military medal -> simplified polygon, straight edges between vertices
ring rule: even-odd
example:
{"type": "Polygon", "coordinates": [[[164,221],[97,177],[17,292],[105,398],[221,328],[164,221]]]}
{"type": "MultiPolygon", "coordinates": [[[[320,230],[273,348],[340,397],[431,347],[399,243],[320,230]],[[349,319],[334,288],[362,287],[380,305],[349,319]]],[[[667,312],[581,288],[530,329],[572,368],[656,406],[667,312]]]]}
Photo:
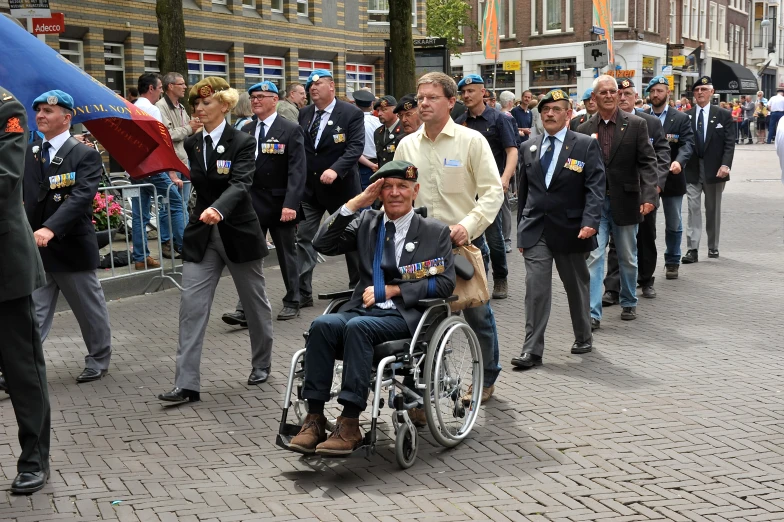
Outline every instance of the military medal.
{"type": "Polygon", "coordinates": [[[58,194],[54,194],[53,199],[56,202],[60,202],[62,198],[61,194],[57,193],[58,194]]]}

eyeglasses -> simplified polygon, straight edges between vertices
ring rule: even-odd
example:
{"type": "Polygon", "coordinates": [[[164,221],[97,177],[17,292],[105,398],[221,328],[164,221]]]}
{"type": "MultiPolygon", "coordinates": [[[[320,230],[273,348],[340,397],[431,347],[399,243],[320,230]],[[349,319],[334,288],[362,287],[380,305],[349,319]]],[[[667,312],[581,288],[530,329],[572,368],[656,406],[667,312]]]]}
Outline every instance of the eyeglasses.
{"type": "Polygon", "coordinates": [[[546,106],[540,109],[540,114],[547,114],[548,112],[552,112],[555,114],[560,114],[565,111],[570,110],[557,106],[546,106]]]}
{"type": "Polygon", "coordinates": [[[275,96],[273,95],[257,95],[253,96],[250,96],[250,100],[253,101],[260,101],[264,99],[265,98],[270,98],[275,96]]]}
{"type": "Polygon", "coordinates": [[[425,101],[426,101],[430,103],[434,103],[437,100],[441,98],[448,98],[445,96],[436,95],[432,95],[430,96],[420,96],[416,98],[416,99],[419,105],[425,101]]]}
{"type": "Polygon", "coordinates": [[[708,87],[695,87],[694,89],[693,87],[693,92],[696,92],[708,91],[712,90],[708,87]]]}
{"type": "Polygon", "coordinates": [[[176,83],[173,85],[178,86],[182,86],[187,87],[187,84],[185,83],[176,83]]]}
{"type": "Polygon", "coordinates": [[[615,96],[618,92],[617,88],[616,90],[605,90],[599,91],[595,93],[599,96],[615,96]]]}

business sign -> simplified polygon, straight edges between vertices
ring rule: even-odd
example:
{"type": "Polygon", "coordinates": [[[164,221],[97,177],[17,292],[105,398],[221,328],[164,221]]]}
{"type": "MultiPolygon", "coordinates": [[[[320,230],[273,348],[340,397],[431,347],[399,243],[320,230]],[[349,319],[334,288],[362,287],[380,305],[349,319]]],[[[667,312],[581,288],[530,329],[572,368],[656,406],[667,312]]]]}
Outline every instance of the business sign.
{"type": "Polygon", "coordinates": [[[666,78],[668,82],[670,91],[673,91],[674,89],[674,76],[672,75],[667,75],[666,78]]]}
{"type": "Polygon", "coordinates": [[[664,76],[671,76],[673,73],[673,67],[671,66],[663,66],[661,69],[661,75],[664,76]]]}
{"type": "Polygon", "coordinates": [[[13,18],[47,18],[51,17],[51,12],[49,4],[49,0],[9,0],[10,13],[13,18]]]}
{"type": "Polygon", "coordinates": [[[672,66],[677,67],[682,67],[686,65],[686,56],[681,55],[679,56],[672,56],[672,66]]]}
{"type": "Polygon", "coordinates": [[[619,69],[617,70],[610,70],[606,72],[607,75],[618,78],[633,78],[635,75],[635,70],[627,70],[619,69]]]}
{"type": "Polygon", "coordinates": [[[32,22],[33,34],[39,35],[42,34],[62,34],[65,30],[65,22],[63,13],[52,13],[51,18],[33,18],[32,22]]]}
{"type": "Polygon", "coordinates": [[[504,61],[503,64],[503,70],[506,71],[517,71],[521,70],[521,62],[519,61],[504,61]]]}
{"type": "Polygon", "coordinates": [[[600,40],[607,42],[608,46],[608,59],[609,63],[614,65],[615,61],[613,42],[613,25],[612,14],[610,9],[612,0],[592,0],[593,8],[593,27],[597,27],[603,30],[604,34],[599,36],[600,40]]]}
{"type": "Polygon", "coordinates": [[[584,44],[584,56],[585,68],[600,68],[608,65],[609,63],[608,40],[597,40],[599,41],[588,42],[584,44]]]}

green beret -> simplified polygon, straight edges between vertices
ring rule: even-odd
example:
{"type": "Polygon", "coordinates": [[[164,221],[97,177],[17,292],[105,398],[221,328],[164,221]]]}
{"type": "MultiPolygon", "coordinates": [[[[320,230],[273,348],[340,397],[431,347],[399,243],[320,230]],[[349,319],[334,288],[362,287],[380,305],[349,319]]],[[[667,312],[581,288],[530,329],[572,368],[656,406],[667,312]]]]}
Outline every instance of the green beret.
{"type": "Polygon", "coordinates": [[[558,101],[565,101],[570,103],[570,99],[568,94],[564,91],[560,89],[554,89],[550,91],[540,100],[539,105],[541,107],[548,103],[552,103],[558,101]]]}
{"type": "Polygon", "coordinates": [[[398,160],[394,160],[384,165],[371,176],[369,182],[372,183],[382,178],[397,178],[406,180],[416,182],[418,178],[418,170],[413,164],[406,161],[398,160]]]}
{"type": "Polygon", "coordinates": [[[197,83],[191,88],[188,99],[190,105],[193,106],[198,98],[206,98],[212,96],[217,92],[229,89],[230,85],[223,78],[211,76],[212,77],[207,77],[197,83]]]}
{"type": "Polygon", "coordinates": [[[397,100],[393,96],[389,95],[386,95],[381,97],[374,103],[373,108],[377,110],[377,109],[390,106],[394,108],[397,104],[397,100]]]}

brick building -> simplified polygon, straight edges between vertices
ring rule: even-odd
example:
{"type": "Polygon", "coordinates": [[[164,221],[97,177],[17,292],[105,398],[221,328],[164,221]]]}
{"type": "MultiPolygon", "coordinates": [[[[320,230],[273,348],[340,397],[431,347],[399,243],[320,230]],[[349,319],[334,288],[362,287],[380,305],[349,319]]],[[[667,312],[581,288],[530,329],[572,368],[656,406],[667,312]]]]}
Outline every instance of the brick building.
{"type": "MultiPolygon", "coordinates": [[[[263,80],[270,80],[282,88],[290,81],[304,81],[314,67],[333,71],[339,96],[368,85],[376,93],[383,92],[384,40],[389,34],[387,0],[183,0],[190,86],[208,75],[224,76],[232,86],[242,89],[263,80]]],[[[46,36],[46,43],[119,94],[124,93],[127,87],[134,86],[139,75],[147,71],[159,72],[156,58],[158,31],[154,0],[123,1],[113,0],[51,0],[51,10],[65,13],[66,29],[62,35],[46,36]]],[[[415,37],[425,33],[424,0],[412,0],[414,7],[412,23],[415,37]]],[[[0,10],[7,11],[8,3],[0,0],[0,10]]]]}

